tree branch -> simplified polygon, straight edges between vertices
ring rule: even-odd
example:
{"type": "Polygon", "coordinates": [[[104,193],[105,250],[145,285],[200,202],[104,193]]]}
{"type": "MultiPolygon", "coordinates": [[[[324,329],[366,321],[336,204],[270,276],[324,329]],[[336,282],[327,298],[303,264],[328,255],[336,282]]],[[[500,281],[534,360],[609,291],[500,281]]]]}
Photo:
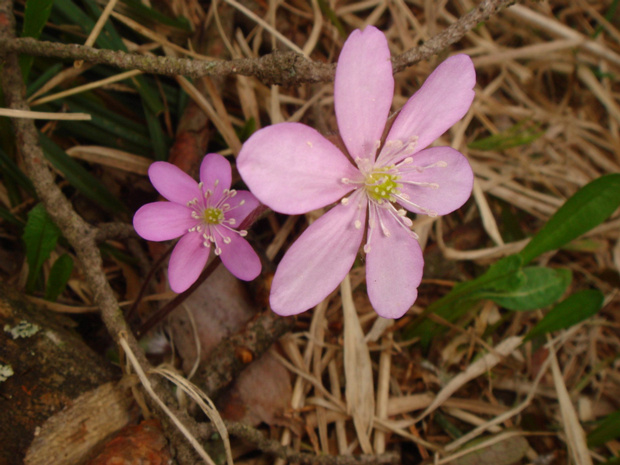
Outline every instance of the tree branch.
{"type": "MultiPolygon", "coordinates": [[[[82,60],[96,64],[104,64],[123,69],[135,69],[154,74],[165,75],[181,75],[195,78],[205,76],[225,76],[237,74],[254,77],[268,85],[298,85],[304,83],[326,82],[334,79],[335,65],[312,61],[297,53],[288,51],[276,51],[256,59],[213,60],[208,61],[179,58],[143,55],[89,47],[82,45],[40,41],[30,38],[18,38],[2,37],[0,41],[0,51],[73,60],[82,60]]],[[[392,58],[394,73],[399,72],[420,61],[429,58],[455,43],[479,23],[485,21],[490,17],[509,5],[514,4],[518,0],[483,0],[478,6],[440,33],[431,38],[424,44],[409,50],[392,58]]]]}
{"type": "MultiPolygon", "coordinates": [[[[73,209],[71,204],[56,184],[54,177],[47,165],[39,141],[38,131],[32,119],[14,118],[13,122],[18,149],[24,162],[25,171],[34,184],[37,194],[43,203],[49,215],[61,230],[64,236],[74,249],[82,267],[86,281],[92,292],[94,301],[100,310],[101,317],[111,337],[118,345],[121,334],[125,333],[125,339],[143,369],[148,372],[150,365],[142,349],[132,334],[124,318],[117,301],[103,271],[103,262],[96,242],[98,230],[84,221],[73,209]]],[[[28,105],[24,99],[25,89],[17,55],[12,52],[2,57],[4,62],[1,79],[2,87],[7,107],[14,109],[29,110],[28,105]]],[[[15,37],[15,23],[12,0],[0,0],[0,38],[6,40],[15,37]]],[[[191,463],[193,454],[174,426],[166,428],[178,451],[184,451],[184,463],[191,463]]],[[[152,377],[151,381],[159,396],[166,400],[169,405],[174,405],[171,395],[157,377],[152,377]]],[[[186,424],[195,425],[183,411],[175,411],[176,415],[184,420],[186,424]]],[[[160,415],[161,422],[166,423],[169,419],[164,415],[160,415]]]]}

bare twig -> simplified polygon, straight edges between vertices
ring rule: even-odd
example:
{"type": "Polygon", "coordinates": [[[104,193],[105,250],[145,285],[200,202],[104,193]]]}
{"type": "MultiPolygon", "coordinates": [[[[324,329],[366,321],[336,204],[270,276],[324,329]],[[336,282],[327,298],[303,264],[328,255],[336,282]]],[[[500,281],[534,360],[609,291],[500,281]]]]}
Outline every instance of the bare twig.
{"type": "Polygon", "coordinates": [[[221,341],[219,345],[213,350],[205,364],[201,366],[194,381],[209,397],[215,398],[220,391],[231,383],[240,372],[246,367],[248,363],[258,358],[271,347],[274,342],[291,329],[295,319],[289,318],[282,318],[269,309],[246,325],[242,332],[221,341]],[[241,354],[250,354],[250,360],[245,359],[241,354]]]}
{"type": "MultiPolygon", "coordinates": [[[[150,73],[165,75],[181,75],[195,78],[205,76],[224,76],[236,74],[255,77],[267,85],[297,85],[303,83],[325,82],[333,80],[336,65],[309,60],[300,53],[275,51],[257,59],[244,59],[203,61],[180,58],[152,56],[98,49],[82,45],[40,41],[30,38],[0,38],[0,50],[37,56],[53,57],[108,65],[123,69],[139,70],[150,73]]],[[[480,22],[484,21],[502,9],[516,2],[516,0],[484,0],[473,10],[443,31],[430,39],[422,45],[411,49],[393,58],[394,72],[398,72],[434,55],[460,40],[463,36],[480,22]]]]}
{"type": "Polygon", "coordinates": [[[411,49],[397,56],[392,59],[394,72],[399,72],[410,66],[423,60],[427,59],[441,51],[445,50],[448,46],[457,42],[468,32],[481,22],[486,20],[503,9],[518,2],[518,0],[484,0],[474,9],[460,18],[459,20],[440,33],[434,36],[422,45],[411,49]]]}

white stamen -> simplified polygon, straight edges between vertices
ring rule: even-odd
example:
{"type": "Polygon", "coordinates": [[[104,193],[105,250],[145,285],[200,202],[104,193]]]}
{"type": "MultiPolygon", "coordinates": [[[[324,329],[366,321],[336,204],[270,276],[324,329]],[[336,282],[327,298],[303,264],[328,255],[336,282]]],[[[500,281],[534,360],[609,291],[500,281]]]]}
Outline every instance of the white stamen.
{"type": "Polygon", "coordinates": [[[423,213],[431,217],[437,217],[437,212],[421,206],[409,200],[409,196],[405,194],[395,195],[397,202],[403,204],[403,203],[411,206],[423,213]]]}

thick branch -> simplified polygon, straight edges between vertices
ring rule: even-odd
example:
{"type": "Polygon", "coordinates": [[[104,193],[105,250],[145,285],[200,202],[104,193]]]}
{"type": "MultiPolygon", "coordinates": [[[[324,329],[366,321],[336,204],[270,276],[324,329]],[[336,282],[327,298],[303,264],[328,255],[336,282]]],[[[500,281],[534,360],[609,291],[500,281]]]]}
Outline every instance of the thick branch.
{"type": "MultiPolygon", "coordinates": [[[[51,218],[58,226],[75,251],[104,323],[109,333],[118,344],[122,332],[132,351],[145,371],[149,370],[150,366],[141,348],[132,334],[123,316],[117,301],[102,269],[102,259],[96,243],[97,229],[85,222],[73,209],[71,204],[56,184],[53,174],[47,166],[38,138],[38,133],[33,120],[18,118],[13,120],[17,146],[21,154],[27,174],[33,182],[38,195],[51,218]]],[[[11,53],[3,57],[4,65],[1,78],[2,86],[7,107],[14,109],[28,110],[28,106],[23,97],[25,93],[23,78],[16,54],[11,53]]],[[[15,34],[15,23],[12,8],[12,0],[0,0],[0,38],[11,39],[15,34]]],[[[168,428],[177,449],[188,450],[184,440],[174,428],[168,428]]],[[[151,380],[158,394],[172,404],[170,395],[156,377],[151,380]]],[[[191,420],[182,412],[175,413],[187,423],[191,420]]],[[[168,419],[162,414],[161,419],[165,423],[168,419]]]]}
{"type": "MultiPolygon", "coordinates": [[[[150,73],[164,75],[182,75],[195,78],[203,76],[224,76],[236,74],[255,77],[266,84],[291,85],[331,81],[335,72],[335,65],[312,61],[297,53],[276,51],[257,59],[245,59],[204,61],[181,58],[151,56],[94,48],[76,44],[68,44],[40,41],[30,38],[10,38],[6,36],[0,39],[0,51],[22,53],[37,56],[53,57],[72,60],[82,60],[97,64],[104,64],[123,69],[135,69],[150,73]]],[[[484,0],[474,9],[421,46],[413,48],[393,58],[394,72],[398,72],[440,52],[450,45],[459,41],[462,37],[479,23],[486,20],[502,9],[517,2],[514,0],[484,0]]]]}
{"type": "Polygon", "coordinates": [[[248,323],[242,331],[221,341],[210,355],[206,363],[200,367],[195,382],[209,397],[214,398],[237,377],[240,372],[252,361],[257,359],[265,353],[273,343],[292,328],[294,322],[293,318],[282,318],[269,309],[248,323]],[[245,359],[244,354],[249,355],[249,360],[245,359]]]}

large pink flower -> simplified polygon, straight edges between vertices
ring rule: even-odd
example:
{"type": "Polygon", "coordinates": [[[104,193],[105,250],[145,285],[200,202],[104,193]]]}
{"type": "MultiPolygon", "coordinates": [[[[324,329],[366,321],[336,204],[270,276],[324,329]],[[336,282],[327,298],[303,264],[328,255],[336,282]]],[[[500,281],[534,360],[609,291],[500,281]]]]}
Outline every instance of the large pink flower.
{"type": "Polygon", "coordinates": [[[334,94],[336,115],[340,132],[350,158],[315,130],[299,123],[281,123],[257,131],[243,146],[237,161],[241,176],[259,200],[279,213],[300,214],[343,200],[312,224],[288,250],[279,264],[273,281],[270,301],[274,312],[283,315],[296,314],[315,306],[336,288],[353,265],[366,231],[365,253],[368,296],[375,310],[383,317],[398,318],[409,309],[417,297],[417,288],[422,278],[423,262],[422,252],[405,211],[434,216],[450,213],[461,206],[470,196],[473,182],[473,173],[467,160],[460,152],[448,147],[425,148],[466,114],[474,98],[475,72],[471,59],[465,55],[456,55],[442,62],[401,110],[382,143],[382,139],[392,101],[394,85],[389,49],[384,34],[371,26],[353,32],[344,45],[337,65],[334,94]]]}
{"type": "Polygon", "coordinates": [[[171,289],[178,293],[185,291],[196,281],[206,264],[212,247],[228,270],[239,279],[251,280],[257,277],[261,269],[260,259],[245,238],[247,231],[237,229],[248,215],[259,206],[259,202],[250,192],[231,189],[231,168],[229,162],[220,154],[206,154],[200,168],[200,184],[176,166],[166,162],[155,162],[148,168],[149,177],[156,190],[170,202],[155,202],[144,205],[136,213],[133,220],[135,231],[144,238],[153,241],[165,241],[182,236],[174,248],[169,261],[168,275],[171,289]]]}

